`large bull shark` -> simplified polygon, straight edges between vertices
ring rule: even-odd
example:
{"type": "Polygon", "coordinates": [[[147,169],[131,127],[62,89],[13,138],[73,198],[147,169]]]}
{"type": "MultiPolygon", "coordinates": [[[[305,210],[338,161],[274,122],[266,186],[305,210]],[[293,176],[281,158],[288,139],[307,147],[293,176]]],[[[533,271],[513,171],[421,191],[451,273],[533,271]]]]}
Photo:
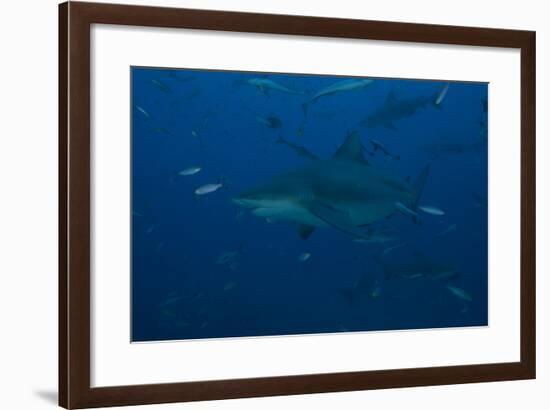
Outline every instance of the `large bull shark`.
{"type": "Polygon", "coordinates": [[[360,126],[371,128],[382,126],[392,130],[396,130],[395,122],[402,119],[413,116],[419,109],[431,106],[439,109],[447,93],[449,85],[445,84],[439,91],[432,95],[427,96],[423,96],[407,99],[398,99],[395,95],[394,90],[390,91],[383,105],[377,109],[360,122],[360,126]]]}
{"type": "Polygon", "coordinates": [[[345,141],[337,150],[331,159],[313,160],[303,167],[277,175],[267,182],[242,193],[232,200],[237,205],[252,209],[254,215],[274,221],[290,221],[298,224],[301,237],[306,240],[317,227],[330,227],[346,233],[356,238],[370,239],[369,233],[364,230],[370,224],[385,218],[397,211],[416,218],[416,209],[430,168],[426,166],[413,186],[386,174],[368,165],[363,155],[363,146],[357,133],[349,133],[345,141]]]}

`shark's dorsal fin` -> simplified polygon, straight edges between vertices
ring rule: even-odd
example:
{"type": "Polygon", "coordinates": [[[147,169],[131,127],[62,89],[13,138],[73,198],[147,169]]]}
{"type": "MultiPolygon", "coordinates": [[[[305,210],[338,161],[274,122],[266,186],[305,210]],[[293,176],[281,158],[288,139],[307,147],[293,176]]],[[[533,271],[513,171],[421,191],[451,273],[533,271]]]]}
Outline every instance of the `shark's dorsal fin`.
{"type": "Polygon", "coordinates": [[[363,154],[363,150],[364,148],[358,133],[355,131],[349,131],[345,141],[342,144],[336,151],[333,157],[333,159],[356,161],[364,165],[369,165],[363,154]]]}

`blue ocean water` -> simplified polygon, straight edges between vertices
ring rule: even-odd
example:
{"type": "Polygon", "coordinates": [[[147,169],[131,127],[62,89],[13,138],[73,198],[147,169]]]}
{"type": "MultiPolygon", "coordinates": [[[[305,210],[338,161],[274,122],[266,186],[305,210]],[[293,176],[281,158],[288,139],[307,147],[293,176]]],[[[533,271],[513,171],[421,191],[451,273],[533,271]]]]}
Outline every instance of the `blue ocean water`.
{"type": "MultiPolygon", "coordinates": [[[[488,84],[478,83],[373,78],[371,83],[351,79],[334,92],[312,99],[318,91],[349,78],[328,76],[131,67],[132,114],[132,341],[147,341],[476,326],[488,323],[487,120],[488,84]],[[362,142],[359,158],[377,177],[376,182],[404,192],[416,191],[419,176],[429,164],[429,171],[417,203],[392,204],[392,211],[375,221],[356,228],[366,233],[363,237],[354,236],[328,214],[328,226],[316,228],[306,240],[298,234],[298,224],[243,207],[231,201],[251,188],[268,182],[278,174],[308,167],[318,159],[330,159],[347,138],[362,142]]],[[[342,213],[323,203],[324,211],[338,219],[342,213]]],[[[371,181],[357,176],[358,184],[371,181]]]]}

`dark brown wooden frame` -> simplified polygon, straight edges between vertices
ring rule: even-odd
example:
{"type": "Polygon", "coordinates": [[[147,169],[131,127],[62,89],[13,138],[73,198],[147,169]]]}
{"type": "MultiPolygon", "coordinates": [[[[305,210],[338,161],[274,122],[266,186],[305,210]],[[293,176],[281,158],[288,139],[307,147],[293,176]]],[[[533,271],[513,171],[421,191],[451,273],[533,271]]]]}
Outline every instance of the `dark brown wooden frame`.
{"type": "Polygon", "coordinates": [[[524,31],[310,17],[148,7],[70,2],[59,5],[59,404],[66,408],[80,408],[299,394],[479,382],[527,379],[535,378],[536,359],[535,344],[535,32],[524,31]],[[513,48],[521,50],[521,358],[520,362],[291,376],[213,381],[90,388],[90,26],[95,23],[298,35],[513,48]]]}

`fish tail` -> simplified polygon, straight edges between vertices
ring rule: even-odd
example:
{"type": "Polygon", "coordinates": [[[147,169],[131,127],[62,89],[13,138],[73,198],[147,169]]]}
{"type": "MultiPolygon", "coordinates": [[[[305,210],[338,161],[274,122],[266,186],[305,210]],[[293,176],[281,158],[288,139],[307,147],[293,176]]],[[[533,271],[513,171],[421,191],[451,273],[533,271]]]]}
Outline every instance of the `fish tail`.
{"type": "Polygon", "coordinates": [[[230,184],[227,177],[222,175],[217,178],[216,183],[220,184],[223,187],[221,188],[225,188],[230,184]]]}

